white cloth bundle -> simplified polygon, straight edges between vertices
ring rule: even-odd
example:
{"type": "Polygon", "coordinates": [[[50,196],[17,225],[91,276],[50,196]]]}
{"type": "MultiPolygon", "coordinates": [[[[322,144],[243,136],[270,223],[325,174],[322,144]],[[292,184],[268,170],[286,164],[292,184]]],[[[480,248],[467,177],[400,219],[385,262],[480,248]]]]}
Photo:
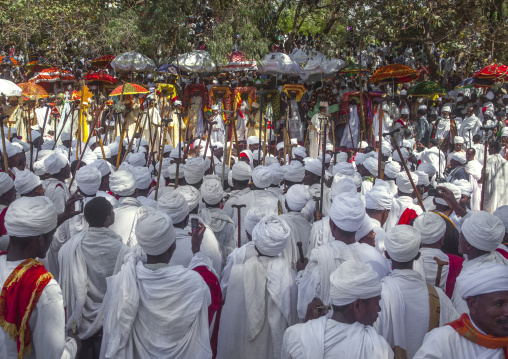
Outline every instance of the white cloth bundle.
{"type": "Polygon", "coordinates": [[[178,224],[185,220],[185,219],[189,214],[189,206],[184,196],[180,193],[174,191],[172,192],[165,192],[158,200],[158,209],[163,212],[167,214],[172,220],[173,224],[178,224]]]}
{"type": "Polygon", "coordinates": [[[361,226],[355,234],[355,239],[357,242],[364,237],[370,233],[374,228],[373,224],[369,216],[367,215],[366,215],[361,226]]]}
{"type": "Polygon", "coordinates": [[[244,229],[248,234],[252,235],[252,233],[255,227],[261,220],[263,218],[269,214],[266,210],[260,207],[253,207],[248,210],[245,216],[243,225],[244,229]]]}
{"type": "Polygon", "coordinates": [[[307,204],[312,198],[312,197],[309,191],[305,186],[298,184],[291,186],[288,190],[286,194],[286,202],[290,210],[295,211],[301,211],[307,204]]]}
{"type": "Polygon", "coordinates": [[[145,189],[149,188],[152,182],[152,176],[151,176],[149,168],[145,167],[133,167],[132,169],[131,167],[131,172],[134,176],[136,180],[136,188],[144,190],[145,189]]]}
{"type": "Polygon", "coordinates": [[[136,167],[140,166],[144,166],[146,165],[146,161],[145,154],[142,152],[139,152],[135,153],[129,153],[127,157],[126,156],[126,161],[133,166],[137,166],[136,167]]]}
{"type": "Polygon", "coordinates": [[[393,202],[393,196],[386,186],[376,183],[372,188],[372,189],[365,194],[365,198],[366,208],[376,210],[390,210],[393,202]]]}
{"type": "Polygon", "coordinates": [[[136,189],[136,180],[134,176],[130,171],[124,170],[120,170],[113,173],[110,177],[110,188],[112,192],[116,195],[121,197],[125,197],[133,195],[136,189]]]}
{"type": "Polygon", "coordinates": [[[455,160],[461,164],[465,164],[467,160],[465,152],[454,152],[452,156],[452,159],[455,160]]]}
{"type": "Polygon", "coordinates": [[[392,260],[399,262],[408,262],[414,259],[419,252],[421,242],[420,233],[416,228],[408,225],[397,225],[389,231],[384,243],[385,244],[385,248],[392,260]]]}
{"type": "Polygon", "coordinates": [[[418,184],[419,186],[422,185],[426,187],[429,186],[430,183],[428,174],[426,172],[418,170],[414,171],[418,178],[418,184]]]}
{"type": "Polygon", "coordinates": [[[365,216],[365,208],[360,197],[354,194],[348,193],[344,193],[339,196],[337,196],[333,199],[333,203],[330,209],[329,214],[330,218],[338,228],[348,232],[356,232],[362,224],[365,216]]]}
{"type": "Polygon", "coordinates": [[[250,179],[252,175],[252,169],[249,164],[243,161],[239,161],[234,164],[232,168],[232,178],[238,181],[243,181],[250,180],[250,179]]]}
{"type": "Polygon", "coordinates": [[[505,206],[498,207],[493,213],[493,215],[498,217],[503,223],[505,227],[505,233],[508,232],[508,205],[503,205],[505,206]]]}
{"type": "Polygon", "coordinates": [[[188,184],[195,184],[202,180],[205,172],[207,170],[205,162],[202,158],[188,158],[184,166],[184,175],[185,179],[188,184]]]}
{"type": "Polygon", "coordinates": [[[175,193],[179,193],[182,194],[185,199],[186,200],[189,207],[189,211],[191,212],[198,206],[200,199],[200,192],[195,187],[186,185],[187,186],[180,186],[174,190],[175,193]]]}
{"type": "Polygon", "coordinates": [[[292,161],[289,165],[285,167],[284,179],[291,182],[296,183],[301,183],[303,180],[305,176],[305,169],[303,165],[298,161],[292,161]]]}
{"type": "MultiPolygon", "coordinates": [[[[93,150],[93,153],[100,159],[104,159],[103,157],[102,148],[99,146],[93,150]]],[[[107,146],[103,146],[104,151],[105,159],[110,159],[111,157],[111,149],[107,146]]]]}
{"type": "Polygon", "coordinates": [[[505,234],[505,227],[502,221],[496,216],[485,211],[479,211],[474,213],[466,219],[464,221],[461,227],[462,235],[465,237],[466,241],[474,247],[481,250],[489,252],[495,251],[497,247],[501,244],[505,234]]]}
{"type": "Polygon", "coordinates": [[[9,205],[5,217],[5,227],[8,235],[12,237],[26,237],[37,236],[48,233],[55,229],[57,225],[57,211],[52,201],[48,198],[44,196],[32,197],[21,197],[9,205]]]}
{"type": "Polygon", "coordinates": [[[68,161],[67,157],[59,153],[54,153],[47,157],[44,161],[44,165],[47,172],[48,173],[52,175],[59,173],[61,170],[69,164],[68,161]]]}
{"type": "Polygon", "coordinates": [[[280,185],[280,184],[284,179],[284,170],[282,166],[277,162],[272,164],[269,167],[272,173],[272,185],[280,185]]]}
{"type": "Polygon", "coordinates": [[[376,176],[377,176],[378,172],[378,162],[377,158],[369,157],[363,162],[363,166],[368,170],[371,175],[376,176]]]}
{"type": "Polygon", "coordinates": [[[332,170],[332,174],[334,175],[338,174],[351,177],[354,176],[355,170],[354,166],[350,163],[346,162],[341,162],[334,165],[332,170]]]}
{"type": "Polygon", "coordinates": [[[297,147],[292,150],[292,154],[295,156],[297,156],[303,158],[307,157],[307,155],[305,147],[300,147],[302,146],[298,147],[297,147]]]}
{"type": "Polygon", "coordinates": [[[390,161],[385,164],[384,175],[391,179],[395,179],[400,172],[401,171],[401,167],[399,163],[394,161],[390,161]]]}
{"type": "Polygon", "coordinates": [[[14,187],[15,187],[15,184],[11,177],[6,173],[4,172],[0,172],[0,196],[2,196],[3,195],[14,187]]]}
{"type": "Polygon", "coordinates": [[[414,220],[413,227],[420,231],[420,235],[421,241],[423,244],[432,244],[437,242],[442,239],[446,231],[446,225],[445,221],[442,217],[435,213],[431,212],[425,212],[421,214],[414,220]]]}
{"type": "Polygon", "coordinates": [[[261,254],[272,257],[279,255],[284,249],[286,247],[287,241],[290,236],[290,229],[286,221],[273,214],[264,217],[254,228],[252,232],[252,239],[254,244],[261,254]]]}
{"type": "Polygon", "coordinates": [[[435,176],[437,171],[435,167],[430,163],[425,162],[421,162],[418,167],[418,171],[422,171],[426,173],[428,176],[429,182],[435,176]]]}
{"type": "Polygon", "coordinates": [[[156,256],[166,252],[176,240],[176,235],[171,218],[161,211],[145,207],[139,207],[137,215],[137,222],[135,231],[137,240],[140,246],[146,254],[156,256]]]}
{"type": "Polygon", "coordinates": [[[102,176],[101,172],[97,168],[90,166],[84,166],[79,169],[76,173],[76,183],[80,190],[82,192],[86,195],[95,195],[97,192],[101,184],[102,176]]]}
{"type": "Polygon", "coordinates": [[[111,173],[111,168],[107,161],[103,159],[99,159],[91,163],[90,167],[94,167],[98,169],[101,174],[102,177],[106,176],[111,173]]]}
{"type": "MultiPolygon", "coordinates": [[[[400,151],[404,160],[407,162],[408,156],[409,158],[409,153],[406,148],[400,148],[400,151]]],[[[393,160],[394,161],[402,163],[402,160],[399,155],[397,151],[396,150],[393,154],[392,158],[393,160]]]]}
{"type": "Polygon", "coordinates": [[[215,179],[206,179],[202,184],[200,188],[201,197],[205,203],[212,205],[216,205],[222,200],[224,196],[224,192],[220,181],[215,179]]]}
{"type": "Polygon", "coordinates": [[[377,273],[373,270],[371,265],[352,260],[348,260],[341,264],[330,276],[330,298],[333,305],[340,306],[348,305],[358,299],[367,299],[380,296],[382,288],[377,273]]]}
{"type": "Polygon", "coordinates": [[[318,176],[321,176],[322,172],[322,162],[317,159],[311,159],[313,158],[309,159],[305,162],[305,170],[310,172],[318,176]]]}
{"type": "Polygon", "coordinates": [[[464,268],[461,272],[456,281],[456,289],[463,299],[480,295],[485,294],[503,291],[508,291],[508,266],[496,263],[485,262],[464,268]]]}
{"type": "MultiPolygon", "coordinates": [[[[411,193],[413,192],[413,188],[406,172],[404,171],[405,172],[401,172],[397,175],[396,182],[396,186],[397,184],[399,190],[404,193],[411,193]]],[[[411,177],[415,186],[419,185],[418,184],[418,177],[414,172],[410,172],[411,177]]]]}
{"type": "Polygon", "coordinates": [[[256,167],[252,173],[252,179],[255,186],[259,189],[264,189],[268,187],[272,184],[273,179],[272,172],[269,168],[261,165],[260,165],[256,167]]]}
{"type": "Polygon", "coordinates": [[[460,190],[461,194],[467,196],[467,197],[471,197],[473,192],[473,188],[468,180],[462,179],[457,179],[452,182],[452,184],[456,186],[460,190]]]}

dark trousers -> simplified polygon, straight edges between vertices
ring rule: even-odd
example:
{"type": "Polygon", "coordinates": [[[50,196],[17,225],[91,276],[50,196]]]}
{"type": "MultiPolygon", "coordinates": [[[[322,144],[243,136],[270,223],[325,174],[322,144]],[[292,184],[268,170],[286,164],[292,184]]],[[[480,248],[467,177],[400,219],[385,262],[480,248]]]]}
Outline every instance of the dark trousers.
{"type": "Polygon", "coordinates": [[[77,359],[99,359],[102,340],[103,334],[102,327],[98,332],[91,337],[82,341],[81,348],[77,355],[77,359]]]}

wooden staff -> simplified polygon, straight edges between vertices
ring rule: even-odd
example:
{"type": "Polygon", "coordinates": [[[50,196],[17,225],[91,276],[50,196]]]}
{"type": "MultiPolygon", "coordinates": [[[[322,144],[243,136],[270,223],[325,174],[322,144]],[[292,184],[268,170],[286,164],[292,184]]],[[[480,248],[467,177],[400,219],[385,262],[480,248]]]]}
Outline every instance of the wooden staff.
{"type": "Polygon", "coordinates": [[[321,219],[321,215],[319,211],[320,205],[320,200],[321,198],[317,196],[313,196],[313,198],[315,202],[316,209],[315,211],[316,217],[316,221],[319,221],[321,219]]]}
{"type": "Polygon", "coordinates": [[[74,124],[74,113],[75,111],[73,109],[71,120],[71,124],[70,141],[71,142],[70,144],[68,154],[68,159],[69,163],[71,162],[70,159],[71,155],[72,143],[73,132],[74,124]]]}
{"type": "MultiPolygon", "coordinates": [[[[122,162],[124,162],[128,154],[129,153],[131,152],[134,140],[134,135],[130,138],[130,140],[127,149],[123,157],[122,162]]],[[[141,114],[142,113],[138,114],[138,118],[136,122],[136,126],[135,131],[134,133],[137,133],[140,127],[140,122],[141,124],[140,118],[141,114]]],[[[141,138],[140,136],[139,142],[141,142],[141,138]]],[[[118,157],[117,160],[118,162],[118,157]]],[[[120,152],[119,153],[120,155],[120,152]]]]}
{"type": "Polygon", "coordinates": [[[492,128],[487,128],[483,128],[485,134],[484,147],[484,156],[482,172],[482,189],[481,193],[480,210],[484,210],[484,202],[486,186],[485,187],[486,173],[486,165],[488,150],[488,130],[494,129],[492,128]]]}
{"type": "Polygon", "coordinates": [[[106,158],[103,143],[101,137],[98,133],[99,130],[103,128],[97,128],[96,131],[97,140],[99,143],[103,157],[104,160],[106,160],[106,158]]]}
{"type": "Polygon", "coordinates": [[[178,142],[176,143],[178,147],[178,160],[176,163],[176,173],[175,184],[175,188],[178,188],[180,164],[182,162],[181,147],[181,131],[182,117],[182,113],[180,112],[176,115],[178,115],[179,127],[178,133],[179,137],[178,142]]]}
{"type": "MultiPolygon", "coordinates": [[[[160,141],[160,145],[159,149],[160,149],[158,160],[159,158],[159,165],[156,186],[154,199],[157,200],[158,196],[158,192],[161,174],[162,169],[163,155],[162,157],[163,151],[164,141],[160,141]]],[[[165,138],[167,134],[168,125],[170,121],[170,120],[163,119],[163,126],[161,129],[161,138],[165,138]]]]}
{"type": "Polygon", "coordinates": [[[437,287],[439,287],[441,279],[443,266],[450,264],[447,262],[442,260],[436,256],[433,259],[437,262],[438,266],[435,283],[436,288],[437,287]]]}
{"type": "Polygon", "coordinates": [[[302,243],[303,242],[297,242],[298,251],[299,251],[300,262],[303,263],[304,263],[305,257],[303,252],[302,243]]]}
{"type": "Polygon", "coordinates": [[[8,116],[7,117],[6,115],[1,117],[1,123],[2,121],[0,128],[1,128],[2,144],[2,149],[4,164],[4,169],[5,173],[9,173],[8,163],[8,159],[6,149],[5,136],[3,122],[8,116]]]}
{"type": "MultiPolygon", "coordinates": [[[[63,121],[62,128],[60,132],[58,134],[53,145],[52,150],[54,150],[58,141],[60,138],[61,134],[62,134],[66,123],[70,114],[73,113],[74,113],[74,108],[75,106],[73,101],[70,107],[70,110],[66,115],[63,121]]],[[[71,131],[71,138],[72,136],[72,129],[71,131]]],[[[71,120],[72,122],[73,120],[73,116],[71,120]]],[[[56,132],[56,128],[55,126],[55,130],[56,132]]]]}
{"type": "Polygon", "coordinates": [[[208,136],[207,139],[203,156],[203,160],[205,160],[207,151],[208,150],[211,138],[211,133],[213,125],[212,123],[208,123],[209,128],[208,132],[208,136]]]}
{"type": "Polygon", "coordinates": [[[379,120],[378,131],[378,143],[379,141],[378,150],[378,178],[382,180],[382,169],[381,171],[382,163],[382,149],[381,151],[382,145],[382,126],[383,122],[384,112],[382,109],[382,105],[381,104],[380,112],[378,116],[379,120]]]}
{"type": "Polygon", "coordinates": [[[258,156],[258,164],[260,163],[261,159],[261,151],[262,133],[263,125],[262,127],[263,119],[263,96],[269,91],[261,91],[263,92],[259,92],[255,95],[259,95],[260,101],[260,106],[259,110],[260,118],[259,128],[260,130],[259,137],[258,156]]]}
{"type": "Polygon", "coordinates": [[[237,205],[233,204],[232,207],[237,209],[238,217],[238,248],[242,247],[241,246],[241,208],[246,207],[246,205],[245,204],[237,205]]]}
{"type": "Polygon", "coordinates": [[[321,117],[322,141],[322,169],[321,173],[320,196],[320,213],[323,213],[322,208],[323,210],[323,203],[324,195],[323,190],[324,192],[325,170],[326,148],[326,144],[327,136],[326,134],[328,122],[328,116],[325,115],[321,117]]]}

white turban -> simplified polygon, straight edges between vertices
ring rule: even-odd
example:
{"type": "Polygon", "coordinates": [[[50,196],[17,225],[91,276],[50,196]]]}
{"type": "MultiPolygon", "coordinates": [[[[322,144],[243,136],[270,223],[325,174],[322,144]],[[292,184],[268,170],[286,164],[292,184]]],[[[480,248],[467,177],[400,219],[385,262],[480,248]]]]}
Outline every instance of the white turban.
{"type": "Polygon", "coordinates": [[[181,158],[182,157],[184,152],[182,148],[182,151],[181,149],[179,154],[179,148],[174,148],[171,152],[169,157],[175,159],[181,158]]]}
{"type": "Polygon", "coordinates": [[[322,162],[316,159],[312,159],[312,158],[305,162],[305,170],[310,172],[318,176],[321,176],[322,172],[322,162]]]}
{"type": "Polygon", "coordinates": [[[15,184],[11,177],[6,173],[4,172],[0,172],[0,196],[4,195],[6,193],[14,187],[15,187],[15,184]]]}
{"type": "Polygon", "coordinates": [[[259,138],[256,136],[251,136],[247,138],[247,145],[252,145],[259,144],[259,138]]]}
{"type": "Polygon", "coordinates": [[[436,174],[436,168],[430,163],[423,163],[423,162],[419,164],[418,169],[419,171],[423,171],[424,172],[428,175],[428,179],[431,180],[436,174]]]}
{"type": "Polygon", "coordinates": [[[265,216],[254,228],[252,232],[252,240],[258,251],[262,254],[268,256],[278,256],[284,249],[290,236],[290,228],[285,220],[282,219],[276,215],[272,214],[271,215],[265,216]]]}
{"type": "Polygon", "coordinates": [[[356,184],[357,188],[361,188],[363,179],[359,172],[355,172],[353,179],[354,183],[356,184]]]}
{"type": "Polygon", "coordinates": [[[504,206],[499,207],[494,211],[493,215],[498,217],[503,223],[505,227],[505,233],[508,233],[508,205],[504,205],[504,206]]]}
{"type": "Polygon", "coordinates": [[[142,166],[146,165],[146,161],[145,154],[141,152],[137,152],[139,153],[129,153],[127,157],[126,156],[126,161],[133,166],[139,167],[137,166],[142,166]]]}
{"type": "Polygon", "coordinates": [[[8,235],[12,237],[26,237],[37,236],[51,232],[57,227],[57,211],[53,203],[48,197],[42,196],[36,197],[21,197],[9,205],[5,217],[5,227],[8,235]]]}
{"type": "Polygon", "coordinates": [[[373,270],[372,265],[352,260],[348,260],[341,264],[330,276],[330,298],[333,305],[338,306],[344,306],[352,303],[358,299],[367,299],[380,296],[382,288],[377,273],[373,270]]]}
{"type": "Polygon", "coordinates": [[[152,183],[152,179],[149,168],[145,167],[133,167],[132,169],[131,167],[131,172],[134,176],[136,180],[136,188],[143,190],[149,188],[150,184],[152,183]]]}
{"type": "Polygon", "coordinates": [[[47,173],[45,168],[44,165],[44,161],[42,160],[38,160],[33,164],[33,168],[34,172],[37,176],[41,176],[47,173]]]}
{"type": "MultiPolygon", "coordinates": [[[[439,185],[442,187],[448,188],[453,194],[456,201],[459,202],[461,198],[461,193],[459,188],[453,184],[451,183],[446,182],[439,185]]],[[[448,206],[447,202],[443,199],[438,197],[434,197],[435,202],[444,206],[448,206]]]]}
{"type": "MultiPolygon", "coordinates": [[[[400,148],[400,153],[401,151],[402,156],[406,162],[407,164],[407,160],[409,156],[409,153],[406,148],[400,148]]],[[[399,155],[397,151],[395,151],[392,157],[393,161],[400,162],[402,163],[402,160],[399,155]]]]}
{"type": "Polygon", "coordinates": [[[489,252],[495,251],[497,247],[501,244],[505,234],[505,227],[501,219],[494,215],[484,211],[479,211],[474,213],[466,219],[464,221],[461,227],[462,234],[469,244],[478,249],[489,252]]]}
{"type": "Polygon", "coordinates": [[[254,228],[261,220],[263,218],[269,214],[265,209],[258,207],[254,207],[250,209],[249,209],[246,214],[244,218],[243,225],[245,231],[251,236],[254,228]]]}
{"type": "Polygon", "coordinates": [[[465,164],[467,160],[465,152],[454,152],[452,156],[452,159],[457,161],[461,164],[465,164]]]}
{"type": "Polygon", "coordinates": [[[238,181],[245,181],[250,180],[250,179],[252,175],[252,169],[249,164],[243,161],[239,161],[234,164],[232,168],[232,178],[238,181]]]}
{"type": "Polygon", "coordinates": [[[125,197],[133,195],[136,189],[136,181],[134,175],[130,171],[126,170],[120,170],[113,173],[110,177],[110,188],[113,193],[118,196],[125,197]]]}
{"type": "Polygon", "coordinates": [[[381,151],[382,155],[389,157],[391,156],[392,151],[392,147],[389,141],[382,140],[381,147],[381,151]]]}
{"type": "Polygon", "coordinates": [[[462,195],[464,195],[468,197],[471,197],[472,195],[473,189],[469,181],[468,181],[464,179],[457,179],[452,182],[452,184],[458,187],[462,195]]]}
{"type": "Polygon", "coordinates": [[[407,225],[397,225],[391,229],[388,233],[384,243],[385,244],[385,248],[392,260],[399,262],[408,262],[415,259],[420,249],[421,239],[420,232],[414,227],[407,225]]]}
{"type": "Polygon", "coordinates": [[[252,173],[252,177],[254,185],[259,189],[264,189],[268,187],[272,184],[273,178],[271,170],[267,167],[263,166],[259,165],[261,166],[256,167],[252,173]]]}
{"type": "Polygon", "coordinates": [[[185,219],[189,214],[189,207],[185,198],[183,195],[177,192],[173,191],[174,192],[164,192],[162,196],[158,200],[158,209],[167,214],[172,220],[173,224],[178,224],[185,220],[185,219]]]}
{"type": "Polygon", "coordinates": [[[41,133],[39,131],[35,130],[31,130],[31,140],[33,141],[39,138],[40,136],[41,138],[41,133]]]}
{"type": "Polygon", "coordinates": [[[200,190],[201,196],[205,203],[212,205],[215,205],[222,201],[224,194],[224,192],[220,181],[215,179],[208,179],[210,180],[205,180],[201,186],[200,190]]]}
{"type": "Polygon", "coordinates": [[[334,175],[338,174],[351,177],[354,176],[355,170],[354,166],[350,163],[346,162],[342,162],[335,164],[333,167],[332,174],[334,175]]]}
{"type": "Polygon", "coordinates": [[[273,164],[279,164],[280,166],[278,159],[272,155],[268,154],[265,158],[265,163],[264,165],[268,167],[272,165],[273,164]]]}
{"type": "MultiPolygon", "coordinates": [[[[331,161],[331,156],[329,154],[325,154],[325,163],[330,163],[331,161]]],[[[320,163],[322,163],[323,158],[321,154],[317,157],[317,158],[320,163]]]]}
{"type": "MultiPolygon", "coordinates": [[[[220,179],[222,178],[222,174],[223,164],[224,163],[220,162],[215,165],[215,172],[219,178],[220,179]]],[[[225,181],[226,181],[230,172],[231,171],[229,166],[226,164],[224,167],[224,171],[225,181]]]]}
{"type": "Polygon", "coordinates": [[[363,162],[363,166],[368,170],[371,175],[376,176],[377,176],[378,170],[378,161],[376,158],[370,157],[363,162]]]}
{"type": "Polygon", "coordinates": [[[454,136],[454,143],[457,144],[463,144],[464,142],[464,138],[460,136],[454,136]]]}
{"type": "Polygon", "coordinates": [[[373,224],[369,216],[367,215],[366,214],[363,221],[361,226],[355,234],[355,239],[357,242],[361,239],[369,234],[374,228],[373,224]]]}
{"type": "Polygon", "coordinates": [[[58,173],[69,164],[68,161],[67,157],[59,153],[54,153],[48,157],[44,160],[44,165],[46,170],[49,174],[53,175],[58,173]]]}
{"type": "Polygon", "coordinates": [[[344,231],[351,232],[356,232],[362,224],[365,216],[365,207],[360,197],[355,194],[345,193],[337,196],[333,199],[333,203],[329,211],[330,218],[338,228],[344,231]]]}
{"type": "Polygon", "coordinates": [[[305,169],[303,165],[298,161],[292,161],[289,165],[285,167],[284,179],[287,181],[295,183],[301,183],[303,180],[305,176],[305,169]]]}
{"type": "Polygon", "coordinates": [[[188,158],[184,166],[184,173],[185,179],[188,184],[195,184],[202,180],[205,172],[207,170],[205,162],[201,157],[197,158],[188,158]]]}
{"type": "MultiPolygon", "coordinates": [[[[99,146],[94,149],[93,152],[99,159],[103,159],[103,155],[101,147],[99,146]]],[[[111,149],[107,146],[103,146],[105,158],[108,159],[112,158],[111,157],[111,149]]]]}
{"type": "Polygon", "coordinates": [[[425,105],[420,105],[418,109],[421,110],[427,110],[427,106],[425,105]]]}
{"type": "Polygon", "coordinates": [[[445,221],[442,217],[435,213],[431,212],[424,212],[415,219],[413,223],[413,227],[420,231],[421,241],[424,244],[433,244],[437,242],[442,239],[446,231],[446,225],[445,221]]]}
{"type": "Polygon", "coordinates": [[[503,129],[502,127],[501,133],[501,137],[508,137],[508,127],[504,127],[503,129]]]}
{"type": "Polygon", "coordinates": [[[451,112],[451,110],[450,106],[443,106],[442,108],[442,112],[451,112]]]}
{"type": "Polygon", "coordinates": [[[429,186],[430,183],[428,174],[427,173],[423,171],[418,170],[413,172],[418,176],[418,185],[429,186]]]}
{"type": "Polygon", "coordinates": [[[47,140],[49,141],[45,141],[41,146],[41,150],[52,150],[55,143],[55,141],[51,140],[47,140]]]}
{"type": "Polygon", "coordinates": [[[401,171],[401,167],[399,163],[394,161],[390,161],[385,164],[384,174],[389,178],[391,179],[395,179],[400,172],[401,171]]]}
{"type": "Polygon", "coordinates": [[[393,200],[393,196],[387,188],[386,186],[382,185],[376,183],[371,190],[366,192],[365,197],[366,208],[376,210],[391,210],[393,200]]]}
{"type": "Polygon", "coordinates": [[[148,210],[145,206],[138,209],[138,217],[135,231],[137,240],[143,251],[148,255],[156,256],[164,253],[176,242],[176,235],[172,220],[169,216],[159,210],[151,209],[148,210]]]}
{"type": "Polygon", "coordinates": [[[94,167],[98,169],[101,174],[102,177],[106,176],[111,173],[111,168],[107,161],[103,159],[98,159],[90,164],[91,167],[94,167]]]}
{"type": "Polygon", "coordinates": [[[180,193],[185,199],[186,200],[189,207],[189,211],[193,211],[198,205],[200,200],[200,194],[199,190],[192,186],[191,186],[185,185],[187,186],[180,186],[173,191],[176,193],[180,193]]]}
{"type": "Polygon", "coordinates": [[[300,184],[292,185],[288,190],[286,194],[286,203],[290,210],[295,211],[301,211],[307,204],[312,198],[312,197],[308,189],[304,186],[300,184]]]}
{"type": "Polygon", "coordinates": [[[335,161],[335,163],[340,163],[349,161],[348,160],[348,154],[344,152],[339,152],[334,156],[336,156],[335,161]]]}
{"type": "Polygon", "coordinates": [[[489,100],[493,100],[494,98],[495,97],[493,92],[491,91],[490,91],[486,94],[486,98],[489,100]]]}
{"type": "Polygon", "coordinates": [[[292,154],[295,156],[298,156],[304,158],[307,156],[305,147],[297,147],[292,150],[292,154]]]}
{"type": "Polygon", "coordinates": [[[284,170],[282,166],[277,162],[270,165],[269,168],[271,170],[272,174],[272,185],[280,185],[280,184],[284,179],[284,170]]]}
{"type": "Polygon", "coordinates": [[[101,183],[102,177],[101,173],[97,168],[90,166],[84,166],[79,169],[76,173],[75,177],[77,186],[79,187],[80,191],[87,195],[95,195],[99,189],[101,183]]]}
{"type": "MultiPolygon", "coordinates": [[[[166,162],[165,159],[163,159],[161,175],[165,178],[168,178],[175,181],[176,177],[177,164],[172,164],[168,166],[165,166],[166,162]]],[[[182,166],[180,166],[178,176],[178,178],[184,178],[184,172],[182,166]]]]}
{"type": "Polygon", "coordinates": [[[116,142],[112,142],[114,143],[111,143],[107,146],[104,148],[108,147],[108,148],[110,151],[111,156],[118,155],[119,151],[119,144],[116,142]]]}
{"type": "Polygon", "coordinates": [[[401,109],[401,115],[409,114],[409,109],[406,107],[405,107],[401,109]]]}
{"type": "Polygon", "coordinates": [[[278,144],[277,142],[276,149],[278,151],[284,148],[284,142],[279,142],[278,144]]]}
{"type": "Polygon", "coordinates": [[[354,158],[354,161],[356,165],[362,165],[363,163],[368,157],[366,154],[362,153],[357,153],[354,158]]]}
{"type": "MultiPolygon", "coordinates": [[[[405,171],[398,173],[396,180],[396,186],[397,184],[399,190],[404,193],[411,193],[413,192],[413,188],[406,172],[405,171]]],[[[410,172],[411,177],[416,187],[418,184],[418,177],[414,172],[410,172]]]]}
{"type": "Polygon", "coordinates": [[[366,141],[362,141],[360,142],[359,142],[357,147],[359,148],[361,147],[362,149],[366,149],[364,148],[368,147],[368,143],[366,141]]]}
{"type": "Polygon", "coordinates": [[[501,264],[489,262],[483,262],[480,264],[474,265],[463,269],[458,277],[457,277],[455,290],[460,294],[461,298],[465,300],[469,297],[473,297],[484,294],[504,291],[508,291],[508,266],[501,264]]]}
{"type": "Polygon", "coordinates": [[[178,105],[182,106],[182,101],[178,100],[175,100],[174,102],[174,106],[178,106],[178,105]]]}
{"type": "Polygon", "coordinates": [[[335,197],[340,194],[346,193],[357,194],[357,187],[352,178],[350,177],[340,177],[332,182],[332,185],[330,193],[330,198],[332,202],[335,197]]]}

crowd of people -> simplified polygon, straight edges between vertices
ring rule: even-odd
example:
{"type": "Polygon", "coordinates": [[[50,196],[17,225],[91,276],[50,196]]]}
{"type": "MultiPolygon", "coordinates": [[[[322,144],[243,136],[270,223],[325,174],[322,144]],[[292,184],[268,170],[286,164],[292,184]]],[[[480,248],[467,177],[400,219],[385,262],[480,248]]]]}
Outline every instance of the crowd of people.
{"type": "MultiPolygon", "coordinates": [[[[141,84],[139,93],[108,97],[104,86],[56,82],[48,86],[49,97],[19,96],[0,97],[3,126],[0,196],[0,358],[260,358],[505,358],[508,343],[508,214],[508,98],[505,85],[454,89],[453,64],[443,61],[449,92],[428,98],[408,95],[410,85],[393,82],[370,83],[366,78],[345,73],[315,82],[257,73],[191,75],[183,79],[173,75],[127,75],[119,81],[141,84]]],[[[388,61],[418,67],[419,61],[407,47],[395,57],[390,46],[382,46],[360,54],[365,67],[375,69],[388,61]]],[[[193,20],[196,35],[211,27],[205,15],[193,20]]],[[[300,34],[295,46],[317,41],[317,37],[300,34]]],[[[24,75],[22,67],[4,72],[12,79],[24,75]]],[[[84,74],[89,64],[84,59],[79,66],[84,74]]],[[[422,66],[420,81],[429,74],[422,66]]]]}

